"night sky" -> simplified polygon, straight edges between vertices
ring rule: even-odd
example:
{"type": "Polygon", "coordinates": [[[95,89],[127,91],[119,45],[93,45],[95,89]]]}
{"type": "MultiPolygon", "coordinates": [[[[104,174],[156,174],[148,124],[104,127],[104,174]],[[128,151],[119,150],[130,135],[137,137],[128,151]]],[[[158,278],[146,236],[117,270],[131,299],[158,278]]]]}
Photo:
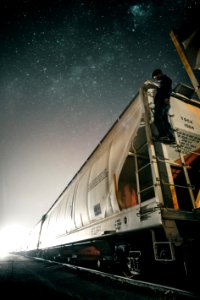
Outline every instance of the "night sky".
{"type": "Polygon", "coordinates": [[[10,1],[1,0],[0,8],[0,122],[0,228],[11,223],[18,224],[31,228],[49,208],[66,186],[136,93],[145,80],[151,78],[152,71],[156,68],[160,68],[173,79],[173,87],[179,82],[191,83],[190,82],[168,33],[181,24],[187,11],[199,1],[173,0],[162,1],[154,0],[143,1],[109,0],[68,0],[46,1],[38,0],[10,1]]]}

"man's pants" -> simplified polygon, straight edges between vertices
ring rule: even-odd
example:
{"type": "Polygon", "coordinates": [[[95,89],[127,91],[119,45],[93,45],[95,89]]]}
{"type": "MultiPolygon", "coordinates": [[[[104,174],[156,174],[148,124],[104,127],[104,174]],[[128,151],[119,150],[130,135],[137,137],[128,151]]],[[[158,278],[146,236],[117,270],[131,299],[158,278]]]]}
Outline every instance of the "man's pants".
{"type": "Polygon", "coordinates": [[[169,124],[168,114],[170,107],[170,105],[161,103],[157,104],[156,103],[154,110],[154,122],[159,134],[159,138],[160,137],[166,136],[170,138],[174,138],[173,130],[170,123],[169,124]]]}

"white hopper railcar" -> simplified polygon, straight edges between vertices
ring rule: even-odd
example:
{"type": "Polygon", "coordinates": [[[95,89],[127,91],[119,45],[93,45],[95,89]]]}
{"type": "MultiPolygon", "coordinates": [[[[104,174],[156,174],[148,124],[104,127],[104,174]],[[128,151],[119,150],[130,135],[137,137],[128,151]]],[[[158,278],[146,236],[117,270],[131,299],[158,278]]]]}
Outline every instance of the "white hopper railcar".
{"type": "Polygon", "coordinates": [[[188,90],[184,85],[180,85],[172,94],[171,99],[170,119],[176,136],[176,144],[164,144],[153,140],[155,132],[153,120],[153,89],[141,89],[118,119],[90,156],[55,202],[32,231],[27,249],[28,254],[70,262],[93,261],[99,266],[109,264],[117,264],[124,273],[131,276],[144,273],[152,273],[152,269],[164,272],[170,272],[171,276],[175,274],[191,278],[199,268],[198,255],[200,251],[200,173],[200,103],[183,95],[181,90],[188,90]]]}

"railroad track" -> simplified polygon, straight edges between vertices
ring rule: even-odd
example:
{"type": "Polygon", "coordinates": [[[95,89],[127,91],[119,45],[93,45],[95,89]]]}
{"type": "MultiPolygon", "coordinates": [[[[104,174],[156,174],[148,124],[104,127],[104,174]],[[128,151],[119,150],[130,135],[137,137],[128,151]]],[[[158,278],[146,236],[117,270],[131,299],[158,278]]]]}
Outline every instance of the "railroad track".
{"type": "Polygon", "coordinates": [[[54,268],[59,266],[65,268],[73,272],[79,273],[79,275],[94,281],[103,283],[102,282],[106,283],[106,286],[115,286],[118,288],[124,288],[122,289],[140,293],[146,295],[150,295],[152,298],[166,300],[173,300],[196,299],[200,300],[200,293],[195,291],[188,291],[173,287],[146,281],[127,278],[122,276],[107,273],[97,270],[70,264],[59,262],[47,260],[39,258],[34,258],[34,259],[43,261],[49,263],[49,268],[54,268]]]}

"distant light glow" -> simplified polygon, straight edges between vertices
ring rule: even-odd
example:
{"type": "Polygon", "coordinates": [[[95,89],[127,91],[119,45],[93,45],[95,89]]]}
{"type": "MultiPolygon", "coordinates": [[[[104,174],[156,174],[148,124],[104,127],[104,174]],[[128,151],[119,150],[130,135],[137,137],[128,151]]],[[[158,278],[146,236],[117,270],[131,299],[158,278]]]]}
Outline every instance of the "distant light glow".
{"type": "Polygon", "coordinates": [[[0,257],[5,256],[9,253],[13,251],[16,251],[21,250],[25,248],[29,230],[26,228],[20,225],[13,224],[7,226],[0,231],[0,257]]]}

